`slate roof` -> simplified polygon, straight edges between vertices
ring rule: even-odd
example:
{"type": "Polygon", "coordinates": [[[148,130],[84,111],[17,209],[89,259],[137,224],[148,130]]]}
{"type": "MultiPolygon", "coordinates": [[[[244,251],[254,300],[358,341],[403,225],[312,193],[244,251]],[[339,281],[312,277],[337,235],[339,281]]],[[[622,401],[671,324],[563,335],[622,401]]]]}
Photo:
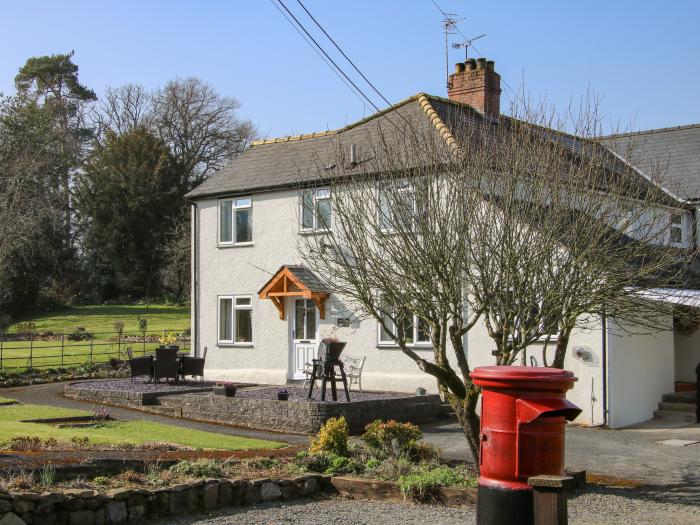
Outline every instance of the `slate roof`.
{"type": "MultiPolygon", "coordinates": [[[[418,94],[364,119],[337,130],[257,141],[247,150],[187,194],[187,198],[192,199],[251,193],[300,185],[332,177],[333,171],[327,168],[335,165],[339,144],[356,144],[359,151],[369,151],[379,136],[388,141],[394,140],[407,123],[423,134],[445,142],[450,147],[458,145],[459,137],[455,137],[451,131],[461,129],[466,118],[478,121],[488,118],[470,106],[432,95],[418,94]]],[[[641,158],[653,157],[666,162],[671,186],[664,184],[673,194],[683,198],[700,199],[700,125],[695,125],[606,137],[604,153],[609,154],[609,166],[614,172],[623,173],[625,160],[613,155],[612,150],[624,158],[630,143],[634,142],[641,158]]],[[[587,148],[598,146],[575,136],[541,128],[553,140],[563,142],[575,155],[587,148]]],[[[509,125],[515,121],[502,114],[499,125],[509,125]]],[[[644,173],[652,169],[640,163],[639,167],[644,173]]],[[[346,167],[343,172],[352,176],[353,170],[346,167]]],[[[634,165],[634,158],[628,160],[634,165]]]]}
{"type": "Polygon", "coordinates": [[[329,292],[328,286],[310,270],[303,266],[297,265],[286,265],[287,269],[293,273],[301,283],[305,285],[310,291],[325,293],[329,292]]]}
{"type": "Polygon", "coordinates": [[[659,173],[663,181],[663,185],[676,195],[686,200],[700,200],[700,124],[648,130],[633,133],[614,135],[601,139],[604,144],[637,166],[648,175],[659,173]]]}
{"type": "MultiPolygon", "coordinates": [[[[442,115],[448,116],[448,104],[442,103],[438,106],[440,99],[419,94],[358,122],[337,130],[254,142],[251,147],[187,194],[187,198],[194,199],[229,194],[246,193],[293,186],[318,179],[324,168],[334,163],[337,158],[337,147],[341,140],[346,144],[356,144],[359,151],[368,151],[370,142],[380,135],[390,140],[408,123],[421,133],[432,134],[436,139],[449,140],[449,130],[440,127],[442,115]]],[[[466,106],[462,106],[476,115],[476,111],[466,106]]]]}
{"type": "Polygon", "coordinates": [[[258,293],[262,292],[278,275],[284,268],[288,269],[310,292],[329,293],[329,288],[318,276],[306,267],[299,265],[282,265],[275,273],[260,289],[258,293]]]}

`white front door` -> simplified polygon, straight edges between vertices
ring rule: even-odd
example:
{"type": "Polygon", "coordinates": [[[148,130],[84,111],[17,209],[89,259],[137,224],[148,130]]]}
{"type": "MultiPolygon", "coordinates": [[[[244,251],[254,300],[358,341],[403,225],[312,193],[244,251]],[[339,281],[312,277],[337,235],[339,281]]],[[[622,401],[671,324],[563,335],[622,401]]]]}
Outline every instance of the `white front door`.
{"type": "Polygon", "coordinates": [[[291,340],[291,378],[296,380],[305,379],[304,369],[306,364],[311,362],[316,357],[318,345],[317,336],[318,323],[317,310],[313,301],[305,299],[293,299],[294,310],[291,340]]]}

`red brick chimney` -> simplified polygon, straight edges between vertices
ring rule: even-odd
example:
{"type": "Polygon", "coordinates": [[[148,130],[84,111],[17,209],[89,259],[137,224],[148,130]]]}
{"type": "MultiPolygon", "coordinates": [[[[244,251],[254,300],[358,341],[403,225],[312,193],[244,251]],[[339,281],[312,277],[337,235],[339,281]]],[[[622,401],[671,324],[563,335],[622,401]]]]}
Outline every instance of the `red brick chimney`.
{"type": "Polygon", "coordinates": [[[455,71],[448,79],[448,95],[449,99],[459,102],[468,104],[478,110],[496,119],[500,114],[500,75],[494,71],[494,61],[488,61],[484,58],[474,59],[472,58],[463,63],[457,63],[455,71]]]}

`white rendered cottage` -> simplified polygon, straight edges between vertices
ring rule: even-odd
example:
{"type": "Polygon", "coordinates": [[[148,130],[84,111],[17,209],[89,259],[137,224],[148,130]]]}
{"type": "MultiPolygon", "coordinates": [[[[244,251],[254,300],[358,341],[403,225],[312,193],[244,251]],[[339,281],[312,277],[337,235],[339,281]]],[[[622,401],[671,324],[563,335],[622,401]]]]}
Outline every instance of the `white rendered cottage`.
{"type": "MultiPolygon", "coordinates": [[[[332,297],[319,277],[308,271],[297,253],[297,236],[322,234],[319,218],[304,210],[299,197],[299,183],[317,179],[319,166],[331,161],[337,141],[362,149],[387,114],[432,131],[438,140],[446,140],[450,134],[446,125],[457,109],[474,119],[499,117],[500,78],[489,61],[460,63],[451,79],[448,99],[420,94],[340,130],[259,141],[187,195],[192,205],[192,332],[194,352],[207,347],[206,378],[276,384],[303,378],[304,364],[312,358],[322,337],[333,334],[348,343],[343,355],[366,359],[362,381],[364,389],[410,392],[421,386],[435,392],[435,379],[418,370],[415,364],[381,333],[376,321],[355,319],[340,297],[332,297]]],[[[596,327],[572,334],[565,364],[579,379],[569,398],[584,410],[576,421],[582,424],[621,427],[652,418],[662,395],[674,391],[674,382],[694,382],[694,368],[700,360],[700,332],[685,334],[668,331],[650,335],[623,335],[612,319],[600,319],[596,327]]],[[[639,146],[648,153],[670,157],[669,176],[680,179],[688,189],[687,195],[676,197],[677,207],[665,210],[672,225],[669,241],[680,247],[695,247],[700,196],[700,125],[638,133],[639,146]]],[[[476,325],[464,338],[471,366],[493,364],[492,343],[483,326],[476,325]]],[[[332,197],[327,189],[315,188],[316,211],[332,217],[332,197]]],[[[693,289],[661,294],[664,299],[695,306],[700,302],[693,289]]],[[[428,336],[415,329],[413,347],[428,358],[433,355],[428,336]]]]}

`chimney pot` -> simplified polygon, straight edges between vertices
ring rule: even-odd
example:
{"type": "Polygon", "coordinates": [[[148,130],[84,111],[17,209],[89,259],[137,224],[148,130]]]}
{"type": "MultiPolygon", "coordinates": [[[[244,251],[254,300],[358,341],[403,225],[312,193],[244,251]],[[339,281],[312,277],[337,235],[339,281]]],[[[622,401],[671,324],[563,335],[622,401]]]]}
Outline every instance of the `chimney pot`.
{"type": "Polygon", "coordinates": [[[486,67],[486,59],[484,58],[481,58],[477,59],[477,69],[480,70],[485,69],[486,67]]]}
{"type": "Polygon", "coordinates": [[[465,64],[460,62],[455,64],[455,73],[465,72],[465,64]]]}
{"type": "Polygon", "coordinates": [[[476,67],[476,60],[473,58],[469,58],[471,59],[467,59],[466,63],[465,63],[467,71],[468,70],[474,70],[476,67]]]}
{"type": "Polygon", "coordinates": [[[495,62],[492,60],[488,60],[486,63],[486,69],[489,71],[494,71],[495,69],[495,62]]]}

